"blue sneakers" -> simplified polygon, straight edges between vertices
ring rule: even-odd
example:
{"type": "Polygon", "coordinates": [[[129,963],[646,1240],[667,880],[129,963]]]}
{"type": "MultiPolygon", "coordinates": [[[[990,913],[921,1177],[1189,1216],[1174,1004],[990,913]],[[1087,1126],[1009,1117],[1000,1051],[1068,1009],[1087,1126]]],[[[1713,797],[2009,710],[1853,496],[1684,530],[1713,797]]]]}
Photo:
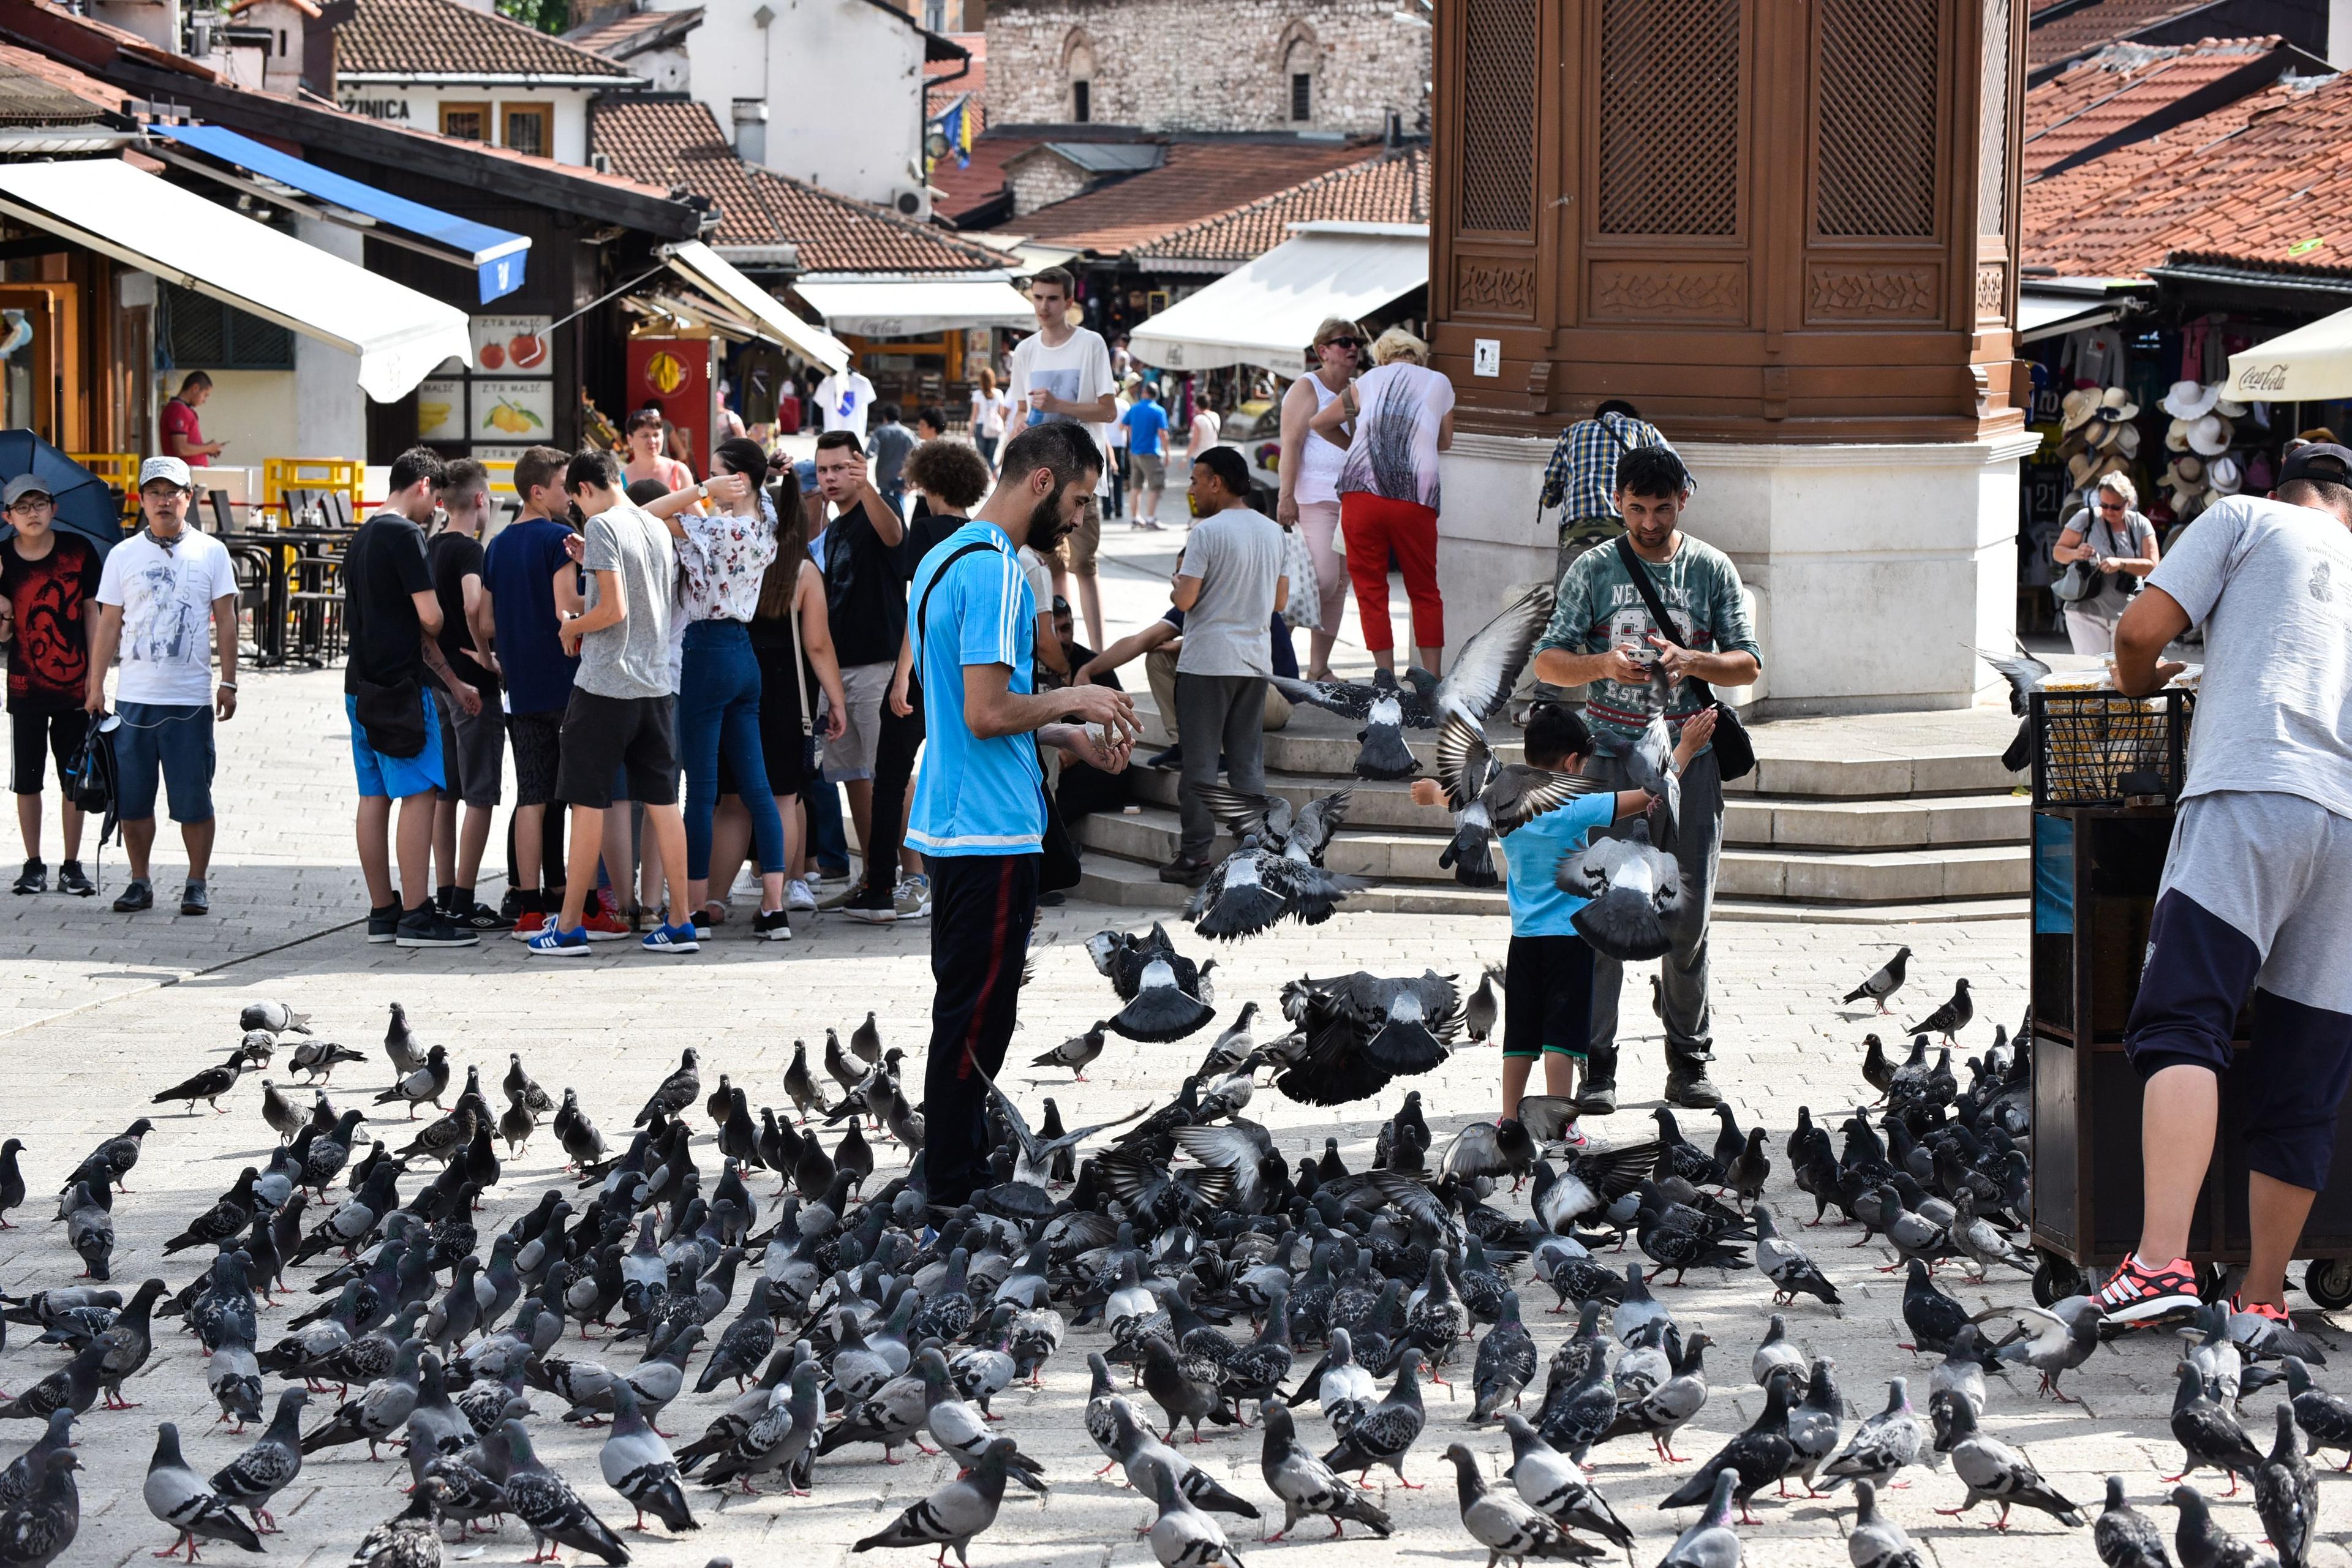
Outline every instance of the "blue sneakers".
{"type": "Polygon", "coordinates": [[[699,945],[697,931],[689,921],[677,923],[664,923],[643,938],[641,945],[647,952],[662,953],[682,953],[698,952],[699,945]]]}
{"type": "Polygon", "coordinates": [[[578,927],[564,931],[551,921],[527,942],[527,949],[532,955],[550,956],[586,956],[590,950],[588,936],[584,930],[578,927]]]}

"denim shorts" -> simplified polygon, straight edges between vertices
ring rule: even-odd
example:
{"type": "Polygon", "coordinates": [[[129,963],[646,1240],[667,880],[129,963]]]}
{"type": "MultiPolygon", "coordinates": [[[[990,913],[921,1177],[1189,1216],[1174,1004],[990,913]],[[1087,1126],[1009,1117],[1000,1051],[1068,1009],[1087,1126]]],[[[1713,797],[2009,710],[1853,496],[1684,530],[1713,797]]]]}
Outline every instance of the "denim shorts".
{"type": "Polygon", "coordinates": [[[112,733],[117,767],[117,812],[123,821],[147,820],[154,817],[159,779],[168,797],[171,820],[185,824],[209,821],[215,815],[211,788],[215,759],[213,709],[209,703],[187,705],[118,701],[116,711],[121,722],[112,733]]]}
{"type": "Polygon", "coordinates": [[[419,691],[424,711],[425,747],[415,757],[400,758],[384,755],[373,748],[356,714],[356,695],[346,695],[346,709],[359,794],[363,798],[402,799],[443,789],[446,777],[441,728],[430,691],[419,691]]]}

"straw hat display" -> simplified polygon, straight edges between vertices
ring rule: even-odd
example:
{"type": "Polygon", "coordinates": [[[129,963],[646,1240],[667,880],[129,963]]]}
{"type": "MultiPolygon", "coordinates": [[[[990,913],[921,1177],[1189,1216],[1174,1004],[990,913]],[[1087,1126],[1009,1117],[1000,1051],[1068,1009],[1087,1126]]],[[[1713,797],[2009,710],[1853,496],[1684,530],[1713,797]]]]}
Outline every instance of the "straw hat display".
{"type": "Polygon", "coordinates": [[[2061,435],[2070,435],[2088,422],[2100,405],[2100,395],[2095,390],[2078,388],[2065,394],[2062,399],[2061,418],[2061,435]]]}
{"type": "Polygon", "coordinates": [[[2125,389],[2118,387],[2108,387],[2101,394],[2100,410],[2106,418],[2126,421],[2137,418],[2139,413],[2139,406],[2130,401],[2125,389]]]}
{"type": "Polygon", "coordinates": [[[2202,385],[2195,382],[2184,380],[2173,384],[2161,402],[2161,406],[2178,421],[2194,421],[2213,411],[2221,391],[2221,384],[2202,385]]]}
{"type": "Polygon", "coordinates": [[[2242,489],[2242,476],[2236,461],[2228,456],[2216,457],[2206,467],[2207,489],[2205,496],[2206,505],[2236,494],[2242,489]]]}
{"type": "Polygon", "coordinates": [[[2234,433],[2231,421],[2217,414],[2208,414],[2189,423],[2186,436],[2189,450],[2207,458],[2219,457],[2231,449],[2234,433]]]}

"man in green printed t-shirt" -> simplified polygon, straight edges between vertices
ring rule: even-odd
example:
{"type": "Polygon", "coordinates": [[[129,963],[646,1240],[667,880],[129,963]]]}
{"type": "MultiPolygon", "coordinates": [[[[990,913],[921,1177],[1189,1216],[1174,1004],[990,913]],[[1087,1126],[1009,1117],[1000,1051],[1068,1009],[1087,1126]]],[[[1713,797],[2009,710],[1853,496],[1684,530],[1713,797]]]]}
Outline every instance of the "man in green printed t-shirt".
{"type": "MultiPolygon", "coordinates": [[[[1597,742],[1584,773],[1609,789],[1632,787],[1620,755],[1651,718],[1652,668],[1663,665],[1671,681],[1666,717],[1673,731],[1710,701],[1703,688],[1752,685],[1760,671],[1759,651],[1747,614],[1738,571],[1723,552],[1680,531],[1679,516],[1689,497],[1689,478],[1679,458],[1668,447],[1640,447],[1624,453],[1618,462],[1616,503],[1627,524],[1627,542],[1674,626],[1656,626],[1618,547],[1594,548],[1575,560],[1560,577],[1555,616],[1536,647],[1537,679],[1559,686],[1591,686],[1585,717],[1597,742]]],[[[1662,964],[1669,1102],[1690,1109],[1710,1109],[1721,1097],[1706,1072],[1712,1058],[1707,984],[1707,931],[1719,855],[1723,810],[1722,783],[1712,746],[1699,752],[1682,773],[1679,827],[1668,848],[1683,868],[1690,897],[1670,929],[1674,944],[1662,964]]],[[[1581,1099],[1588,1113],[1614,1110],[1621,962],[1596,954],[1589,1076],[1581,1099]]]]}

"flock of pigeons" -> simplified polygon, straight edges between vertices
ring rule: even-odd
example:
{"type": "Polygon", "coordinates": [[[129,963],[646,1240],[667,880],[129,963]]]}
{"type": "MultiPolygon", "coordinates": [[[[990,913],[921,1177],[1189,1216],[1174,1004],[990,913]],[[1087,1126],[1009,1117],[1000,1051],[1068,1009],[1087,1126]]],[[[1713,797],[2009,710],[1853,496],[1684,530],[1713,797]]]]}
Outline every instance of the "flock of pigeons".
{"type": "MultiPolygon", "coordinates": [[[[796,1041],[779,1112],[723,1074],[709,1084],[691,1048],[616,1136],[600,1131],[572,1089],[551,1097],[513,1054],[495,1079],[418,1038],[396,1005],[382,1042],[390,1084],[339,1108],[332,1077],[374,1057],[313,1037],[308,1017],[279,1002],[247,1006],[227,1058],[154,1094],[156,1104],[233,1114],[255,1101],[278,1144],[161,1247],[195,1270],[116,1289],[113,1215],[156,1122],[142,1116],[63,1176],[56,1214],[87,1280],[0,1297],[0,1315],[63,1359],[0,1408],[45,1430],[0,1472],[0,1568],[41,1568],[68,1552],[79,1525],[76,1423],[118,1407],[167,1332],[195,1337],[210,1396],[244,1446],[195,1462],[173,1422],[158,1426],[143,1500],[175,1549],[263,1549],[275,1501],[311,1466],[397,1452],[410,1471],[405,1504],[355,1544],[354,1568],[438,1568],[449,1538],[517,1523],[539,1550],[628,1563],[630,1531],[694,1531],[730,1491],[810,1494],[860,1461],[951,1453],[960,1472],[853,1544],[966,1554],[998,1521],[1008,1484],[1038,1495],[1082,1478],[1051,1475],[992,1402],[1087,1370],[1086,1433],[1155,1511],[1145,1532],[1162,1568],[1241,1564],[1233,1520],[1276,1542],[1315,1521],[1391,1535],[1388,1489],[1440,1458],[1453,1468],[1460,1525],[1489,1563],[1632,1557],[1633,1509],[1696,1510],[1658,1568],[1738,1568],[1759,1497],[1853,1489],[1853,1568],[1917,1568],[1924,1560],[1885,1503],[1909,1469],[1949,1465],[1965,1500],[2086,1523],[2108,1568],[2170,1568],[2166,1535],[2110,1480],[2104,1510],[2065,1496],[1990,1427],[1987,1377],[2028,1368],[2051,1397],[2103,1341],[2088,1298],[1973,1312],[1937,1279],[2028,1273],[2030,1031],[1953,1066],[1975,1007],[1964,980],[1894,1056],[1872,1035],[1862,1077],[1878,1101],[1830,1122],[1802,1110],[1776,1163],[1769,1133],[1721,1107],[1704,1146],[1661,1107],[1651,1137],[1605,1149],[1581,1139],[1572,1100],[1529,1095],[1514,1120],[1471,1122],[1440,1146],[1409,1085],[1359,1168],[1339,1148],[1288,1152],[1247,1111],[1260,1088],[1318,1107],[1364,1102],[1493,1036],[1496,973],[1466,994],[1448,975],[1302,977],[1283,987],[1278,1037],[1244,1004],[1170,1100],[1107,1123],[1066,1128],[1052,1098],[1031,1109],[983,1072],[994,1142],[990,1184],[953,1207],[931,1201],[920,1156],[924,1126],[873,1015],[817,1055],[796,1041]],[[1833,1211],[1905,1275],[1902,1314],[1927,1379],[1892,1378],[1882,1406],[1851,1427],[1834,1364],[1793,1342],[1789,1314],[1836,1307],[1841,1293],[1801,1238],[1833,1211]],[[1691,1268],[1755,1279],[1757,1415],[1711,1456],[1675,1448],[1710,1405],[1709,1333],[1662,1300],[1691,1268]],[[569,1173],[499,1223],[508,1165],[545,1128],[569,1173]],[[537,1455],[548,1422],[599,1430],[598,1488],[537,1455]],[[1188,1458],[1210,1434],[1255,1426],[1258,1485],[1188,1458]],[[1626,1439],[1687,1472],[1595,1485],[1592,1457],[1626,1439]],[[1521,1297],[1547,1287],[1576,1328],[1544,1354],[1521,1297]],[[309,1105],[271,1076],[240,1098],[243,1079],[283,1065],[306,1077],[309,1105]]],[[[2304,1568],[2319,1522],[2310,1451],[2352,1448],[2352,1404],[2317,1386],[2326,1348],[2298,1331],[2215,1306],[2187,1325],[2171,1429],[2184,1463],[2246,1481],[2281,1568],[2304,1568]],[[2273,1385],[2282,1394],[2267,1447],[2239,1424],[2239,1402],[2273,1385]]],[[[1087,944],[1119,1008],[1032,1064],[1081,1078],[1112,1036],[1170,1046],[1216,1024],[1212,972],[1157,925],[1087,944]]],[[[2183,1483],[2172,1491],[2181,1568],[2249,1568],[2263,1560],[2183,1483]]],[[[1846,997],[1885,1013],[1908,979],[1906,948],[1846,997]]],[[[21,1142],[0,1144],[0,1223],[28,1198],[21,1142]]],[[[1321,834],[1311,808],[1264,825],[1287,845],[1321,834]]]]}

